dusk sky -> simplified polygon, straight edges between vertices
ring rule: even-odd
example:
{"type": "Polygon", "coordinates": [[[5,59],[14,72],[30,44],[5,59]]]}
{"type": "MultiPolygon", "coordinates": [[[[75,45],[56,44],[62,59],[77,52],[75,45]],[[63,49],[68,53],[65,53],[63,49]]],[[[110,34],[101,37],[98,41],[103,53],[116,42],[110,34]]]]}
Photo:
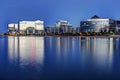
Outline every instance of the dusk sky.
{"type": "Polygon", "coordinates": [[[68,20],[73,26],[78,27],[80,25],[80,21],[82,20],[86,20],[88,18],[92,17],[93,15],[97,15],[101,17],[108,17],[114,19],[120,19],[120,0],[116,0],[112,1],[108,0],[0,0],[0,33],[3,33],[7,31],[7,24],[10,23],[18,23],[18,21],[23,20],[39,20],[37,19],[44,20],[45,22],[45,26],[54,26],[55,22],[59,20],[68,20]]]}

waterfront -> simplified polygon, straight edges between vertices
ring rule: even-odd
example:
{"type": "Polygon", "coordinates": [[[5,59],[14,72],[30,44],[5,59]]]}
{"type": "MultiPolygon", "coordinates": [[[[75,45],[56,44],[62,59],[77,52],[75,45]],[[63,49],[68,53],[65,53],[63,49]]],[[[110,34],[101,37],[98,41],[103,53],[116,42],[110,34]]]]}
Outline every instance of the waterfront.
{"type": "Polygon", "coordinates": [[[88,80],[93,79],[91,80],[114,79],[112,80],[120,79],[119,75],[120,73],[120,38],[114,37],[116,38],[106,37],[80,37],[76,36],[72,37],[68,36],[60,37],[36,37],[24,36],[19,37],[9,36],[10,37],[1,36],[0,39],[0,46],[1,44],[0,53],[0,80],[12,80],[10,79],[17,80],[77,80],[81,79],[84,80],[88,80]]]}

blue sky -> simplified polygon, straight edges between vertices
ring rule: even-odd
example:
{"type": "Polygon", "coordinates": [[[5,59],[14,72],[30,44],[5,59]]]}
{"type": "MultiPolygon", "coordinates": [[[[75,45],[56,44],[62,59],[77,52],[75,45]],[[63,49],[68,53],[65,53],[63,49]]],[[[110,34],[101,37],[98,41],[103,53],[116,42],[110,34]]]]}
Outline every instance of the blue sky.
{"type": "Polygon", "coordinates": [[[21,20],[38,20],[36,19],[44,20],[45,22],[45,26],[54,26],[55,22],[59,20],[67,20],[76,27],[78,27],[80,25],[80,21],[82,20],[86,20],[86,19],[91,17],[96,14],[97,15],[103,17],[107,17],[115,19],[120,19],[120,8],[119,10],[120,4],[119,6],[120,0],[114,0],[114,2],[109,0],[0,0],[0,33],[6,32],[7,30],[7,24],[10,23],[16,23],[21,20]]]}

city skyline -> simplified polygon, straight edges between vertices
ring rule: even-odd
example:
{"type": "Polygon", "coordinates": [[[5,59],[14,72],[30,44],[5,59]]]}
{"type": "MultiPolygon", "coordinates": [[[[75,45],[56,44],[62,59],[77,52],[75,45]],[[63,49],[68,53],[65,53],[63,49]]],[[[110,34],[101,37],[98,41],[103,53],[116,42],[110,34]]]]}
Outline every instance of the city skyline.
{"type": "Polygon", "coordinates": [[[113,34],[119,34],[120,32],[120,21],[112,19],[107,18],[103,18],[96,15],[93,16],[85,21],[81,21],[80,24],[80,26],[75,28],[69,21],[64,20],[60,20],[56,22],[55,26],[51,27],[50,26],[46,27],[44,27],[44,21],[36,20],[38,21],[20,21],[18,24],[18,26],[14,26],[17,24],[8,24],[8,31],[7,35],[19,35],[20,32],[20,35],[40,35],[38,36],[43,35],[74,35],[72,34],[79,35],[84,35],[84,33],[87,33],[86,36],[87,35],[93,35],[93,33],[95,33],[94,35],[98,33],[100,34],[98,35],[110,34],[108,35],[113,34]],[[91,33],[91,34],[87,34],[89,33],[91,33]]]}
{"type": "Polygon", "coordinates": [[[120,13],[119,8],[119,2],[118,0],[114,0],[114,3],[107,0],[105,1],[91,0],[93,1],[83,0],[69,0],[71,1],[65,0],[58,1],[54,0],[50,0],[52,1],[47,0],[41,1],[43,0],[22,0],[18,1],[14,0],[3,0],[5,1],[0,1],[1,6],[0,11],[1,9],[0,18],[0,33],[6,32],[7,30],[7,24],[10,23],[17,23],[18,21],[25,20],[37,20],[37,19],[45,21],[45,26],[50,25],[50,26],[55,24],[54,23],[58,20],[67,20],[76,27],[78,27],[80,22],[80,21],[85,20],[95,14],[99,16],[112,18],[115,19],[120,19],[120,15],[118,14],[120,13]]]}

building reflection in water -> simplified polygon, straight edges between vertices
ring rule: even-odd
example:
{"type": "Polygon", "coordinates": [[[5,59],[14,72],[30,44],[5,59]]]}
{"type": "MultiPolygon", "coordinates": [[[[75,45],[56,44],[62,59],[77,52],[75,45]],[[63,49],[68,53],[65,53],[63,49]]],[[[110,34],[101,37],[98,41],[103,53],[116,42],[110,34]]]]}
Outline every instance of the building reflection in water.
{"type": "Polygon", "coordinates": [[[110,38],[110,42],[109,51],[109,61],[110,65],[109,65],[111,69],[113,62],[113,58],[114,54],[113,56],[114,52],[114,48],[115,50],[114,46],[114,42],[115,42],[117,41],[112,38],[110,38]]]}
{"type": "Polygon", "coordinates": [[[94,55],[94,59],[96,66],[97,66],[101,69],[106,69],[111,68],[113,58],[112,57],[113,51],[112,53],[113,47],[113,38],[96,38],[96,41],[94,42],[96,45],[96,47],[94,47],[94,51],[95,51],[94,55]]]}
{"type": "Polygon", "coordinates": [[[8,45],[9,59],[10,59],[9,61],[13,62],[13,60],[19,63],[19,65],[23,66],[30,65],[34,65],[38,64],[42,65],[44,60],[44,37],[8,37],[8,45]]]}
{"type": "Polygon", "coordinates": [[[18,56],[19,52],[17,51],[19,50],[18,47],[19,49],[18,37],[8,37],[8,50],[9,54],[7,55],[9,55],[9,59],[12,60],[19,58],[18,56]]]}
{"type": "Polygon", "coordinates": [[[85,65],[85,60],[88,59],[89,59],[89,62],[95,64],[92,66],[96,66],[98,69],[102,69],[111,68],[112,67],[113,57],[113,48],[114,50],[113,41],[114,43],[113,38],[82,38],[82,40],[81,45],[82,43],[81,47],[82,51],[81,49],[82,53],[86,54],[83,56],[85,56],[84,59],[84,63],[85,65]]]}
{"type": "Polygon", "coordinates": [[[115,48],[114,44],[117,40],[118,39],[110,38],[100,38],[90,37],[92,38],[86,37],[45,37],[45,40],[44,37],[8,37],[8,43],[9,61],[13,62],[13,60],[19,62],[17,63],[21,66],[30,65],[34,65],[38,64],[43,65],[44,62],[47,66],[51,66],[52,67],[54,66],[59,68],[59,66],[66,68],[77,69],[76,72],[79,68],[83,69],[87,69],[85,68],[89,66],[89,67],[94,68],[94,67],[98,69],[103,70],[111,69],[112,67],[113,61],[113,57],[114,49],[119,49],[119,46],[117,46],[117,43],[115,48]],[[48,65],[51,64],[53,65],[48,65]],[[69,67],[70,66],[72,67],[69,67]]]}
{"type": "MultiPolygon", "coordinates": [[[[55,51],[54,52],[52,51],[48,53],[55,53],[50,55],[55,56],[56,56],[57,60],[57,61],[55,60],[60,67],[60,64],[60,63],[64,63],[64,65],[61,65],[62,66],[67,65],[67,68],[69,64],[73,64],[75,67],[75,65],[78,66],[78,65],[84,68],[85,68],[85,66],[89,64],[88,63],[92,64],[89,66],[94,67],[92,66],[96,67],[95,66],[99,69],[102,70],[100,69],[112,68],[113,60],[114,43],[114,39],[112,38],[98,38],[90,37],[92,38],[86,37],[87,38],[79,37],[53,37],[48,44],[48,42],[45,43],[49,46],[53,48],[51,49],[55,51]]],[[[46,38],[49,40],[50,37],[46,38]]],[[[46,48],[48,48],[47,45],[46,48]]]]}

